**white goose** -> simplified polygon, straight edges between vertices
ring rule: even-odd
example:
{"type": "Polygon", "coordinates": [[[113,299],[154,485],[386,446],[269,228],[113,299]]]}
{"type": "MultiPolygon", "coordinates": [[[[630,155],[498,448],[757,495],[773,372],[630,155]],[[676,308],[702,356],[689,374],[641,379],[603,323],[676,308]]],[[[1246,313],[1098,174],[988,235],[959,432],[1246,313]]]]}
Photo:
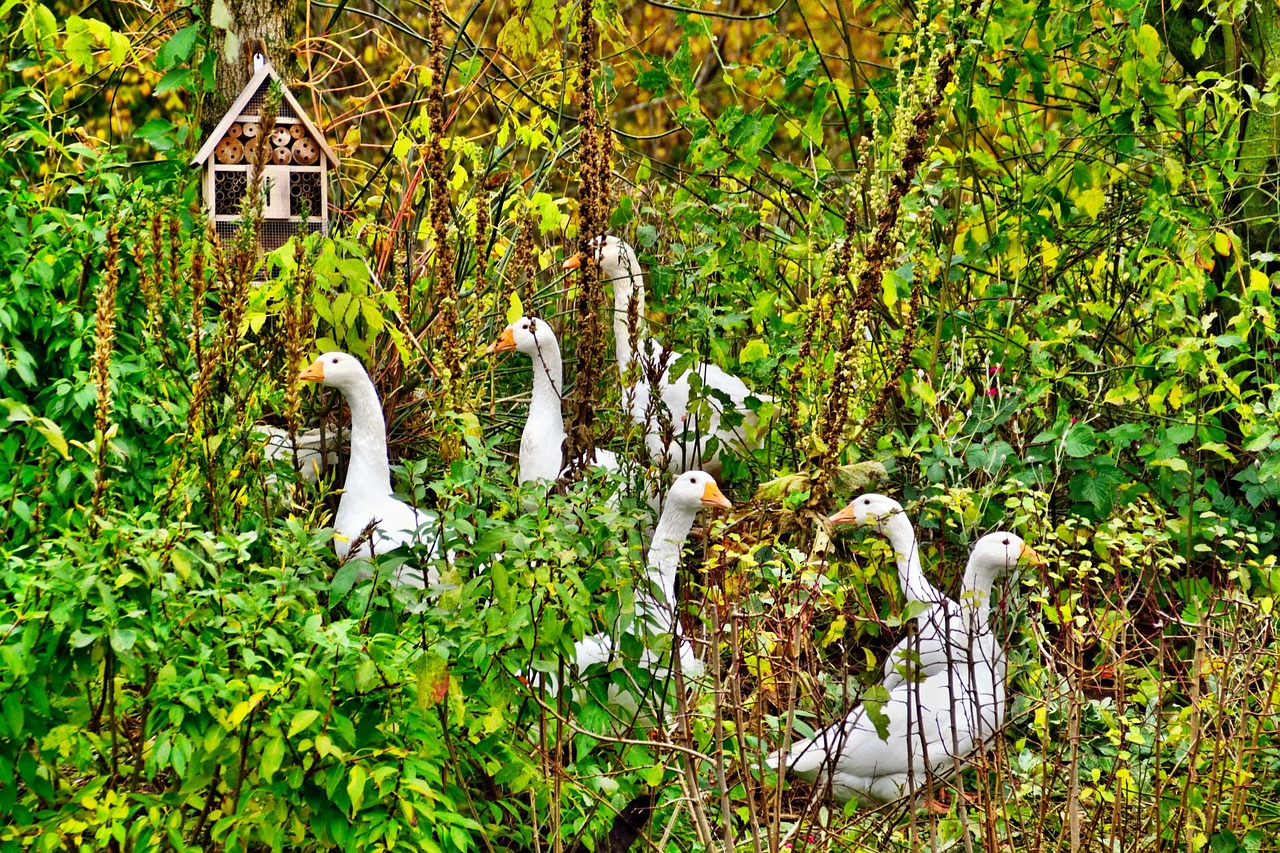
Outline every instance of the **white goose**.
{"type": "MultiPolygon", "coordinates": [[[[646,635],[673,637],[677,628],[675,584],[683,548],[698,513],[705,508],[731,509],[732,505],[708,473],[695,470],[678,476],[669,490],[649,548],[644,586],[637,589],[634,626],[629,630],[640,638],[646,649],[641,663],[654,673],[658,657],[647,641],[646,635]]],[[[581,679],[593,665],[611,663],[618,658],[618,642],[614,632],[587,636],[575,643],[573,668],[581,679]]],[[[698,678],[705,669],[688,639],[679,636],[674,652],[679,655],[682,672],[689,678],[698,678]]],[[[640,706],[633,695],[617,690],[610,684],[609,697],[612,703],[631,713],[631,721],[640,706]]]]}
{"type": "MultiPolygon", "coordinates": [[[[752,392],[742,380],[713,364],[698,362],[674,378],[668,369],[682,357],[652,338],[644,339],[645,283],[634,248],[617,237],[608,236],[599,241],[598,257],[602,281],[612,281],[614,292],[613,320],[616,362],[625,382],[632,361],[640,361],[634,388],[624,384],[624,401],[634,422],[646,429],[646,446],[652,460],[660,463],[664,458],[673,474],[701,467],[717,475],[721,469],[720,452],[726,445],[748,451],[761,447],[761,440],[748,440],[748,432],[758,424],[757,416],[745,403],[752,396],[763,402],[771,402],[771,396],[752,392]],[[645,363],[665,366],[659,380],[658,394],[671,416],[676,439],[665,447],[655,422],[646,416],[653,390],[644,372],[645,363]],[[700,385],[713,393],[705,395],[706,410],[696,400],[691,413],[691,379],[695,374],[701,379],[700,385]],[[744,420],[735,426],[722,425],[725,403],[718,395],[725,395],[744,420]],[[630,302],[636,300],[640,342],[632,342],[628,320],[630,302]],[[713,435],[718,446],[712,451],[706,445],[713,435]]],[[[580,254],[566,260],[564,269],[577,269],[581,264],[580,254]]]]}
{"type": "MultiPolygon", "coordinates": [[[[533,385],[530,406],[520,445],[518,482],[522,485],[531,482],[551,482],[557,480],[563,471],[562,448],[566,435],[561,404],[563,388],[563,363],[557,339],[548,322],[532,317],[525,317],[507,326],[496,341],[488,346],[486,353],[490,355],[514,351],[529,355],[533,362],[533,385]]],[[[593,458],[593,465],[611,470],[619,470],[617,454],[598,448],[593,458]]]]}
{"type": "Polygon", "coordinates": [[[854,499],[829,520],[834,524],[851,524],[870,527],[887,538],[894,551],[899,583],[908,605],[921,604],[926,606],[915,618],[915,634],[904,637],[891,651],[885,661],[883,686],[890,690],[907,680],[918,680],[935,674],[966,652],[966,636],[959,606],[930,583],[922,572],[920,555],[913,527],[900,503],[884,495],[868,493],[854,499]]]}
{"type": "MultiPolygon", "coordinates": [[[[336,388],[343,393],[351,412],[350,457],[345,483],[334,523],[334,547],[339,559],[346,559],[353,544],[372,521],[377,523],[358,556],[365,557],[384,554],[398,547],[415,542],[433,545],[433,559],[437,546],[429,527],[437,521],[435,514],[419,510],[394,497],[391,484],[384,415],[375,386],[359,360],[347,353],[331,352],[323,355],[301,373],[300,378],[336,388]]],[[[406,566],[397,571],[395,583],[422,588],[437,581],[435,569],[429,570],[425,579],[419,570],[406,566]]]]}
{"type": "Polygon", "coordinates": [[[892,689],[881,710],[887,718],[887,737],[881,738],[864,705],[859,705],[844,720],[792,745],[785,757],[776,752],[765,761],[772,770],[783,766],[800,778],[829,784],[836,799],[886,802],[921,789],[926,771],[945,774],[1002,726],[1005,710],[1005,655],[989,625],[989,595],[995,579],[1022,558],[1038,563],[1040,558],[1013,533],[997,532],[980,538],[970,556],[964,580],[961,610],[968,636],[968,662],[956,662],[918,683],[905,682],[892,689]]]}
{"type": "MultiPolygon", "coordinates": [[[[336,465],[338,460],[337,452],[331,449],[343,440],[344,434],[342,430],[316,428],[291,436],[288,430],[264,424],[258,424],[253,428],[263,439],[264,454],[267,461],[286,463],[297,470],[302,480],[308,483],[316,484],[324,470],[336,465]]],[[[276,479],[274,474],[269,474],[268,483],[274,483],[276,479]]]]}

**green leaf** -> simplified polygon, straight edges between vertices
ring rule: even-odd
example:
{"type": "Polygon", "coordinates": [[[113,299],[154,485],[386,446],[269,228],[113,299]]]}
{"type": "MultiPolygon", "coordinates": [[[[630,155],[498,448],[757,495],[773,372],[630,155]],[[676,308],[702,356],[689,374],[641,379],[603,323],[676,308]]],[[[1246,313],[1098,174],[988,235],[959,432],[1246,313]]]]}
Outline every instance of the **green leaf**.
{"type": "Polygon", "coordinates": [[[174,141],[169,135],[175,130],[175,126],[166,120],[154,117],[135,132],[135,137],[145,141],[158,151],[166,151],[174,148],[174,141]]]}
{"type": "Polygon", "coordinates": [[[269,781],[282,764],[285,751],[285,743],[282,737],[276,736],[269,741],[264,749],[259,769],[263,781],[269,781]]]}
{"type": "Polygon", "coordinates": [[[1129,480],[1128,475],[1116,465],[1110,457],[1101,456],[1090,460],[1088,467],[1076,474],[1070,481],[1070,489],[1073,499],[1090,504],[1098,517],[1104,517],[1112,512],[1119,485],[1129,480]]]}
{"type": "Polygon", "coordinates": [[[1070,429],[1063,440],[1063,448],[1067,455],[1073,458],[1083,458],[1089,456],[1097,450],[1097,441],[1094,429],[1084,424],[1077,424],[1070,429]]]}
{"type": "Polygon", "coordinates": [[[863,704],[867,717],[872,723],[876,730],[878,737],[883,741],[887,741],[889,732],[889,719],[883,708],[890,698],[888,690],[881,684],[867,689],[863,696],[863,704]]]}
{"type": "Polygon", "coordinates": [[[209,22],[213,27],[224,30],[229,30],[232,25],[232,18],[226,4],[225,0],[213,0],[210,10],[209,22]]]}
{"type": "Polygon", "coordinates": [[[785,76],[783,92],[784,96],[790,96],[800,89],[811,76],[821,66],[821,57],[817,52],[809,51],[797,62],[795,68],[785,76]]]}
{"type": "Polygon", "coordinates": [[[296,713],[291,722],[287,735],[289,739],[293,739],[301,732],[308,728],[313,723],[321,717],[320,712],[314,709],[306,709],[296,713]]]}
{"type": "Polygon", "coordinates": [[[651,67],[640,72],[636,78],[636,84],[658,96],[662,96],[670,85],[672,79],[664,67],[651,67]]]}
{"type": "Polygon", "coordinates": [[[58,424],[47,418],[40,417],[34,420],[32,425],[46,440],[53,449],[65,460],[70,460],[68,443],[58,424]]]}
{"type": "Polygon", "coordinates": [[[159,97],[172,91],[181,91],[189,88],[193,72],[188,69],[175,69],[167,72],[152,94],[159,97]]]}
{"type": "Polygon", "coordinates": [[[110,642],[113,649],[118,653],[122,653],[126,652],[134,646],[137,638],[136,632],[130,629],[114,629],[110,635],[110,642]]]}
{"type": "Polygon", "coordinates": [[[200,28],[200,24],[192,24],[182,29],[178,30],[160,50],[157,57],[157,67],[162,70],[171,69],[176,65],[190,59],[197,41],[200,28]]]}
{"type": "Polygon", "coordinates": [[[354,585],[356,581],[361,568],[365,561],[360,559],[353,559],[344,564],[335,574],[330,584],[330,606],[337,604],[344,598],[354,585]]]}
{"type": "Polygon", "coordinates": [[[749,364],[759,360],[768,356],[770,352],[770,348],[767,342],[762,339],[754,338],[745,345],[739,357],[740,364],[749,364]]]}
{"type": "Polygon", "coordinates": [[[363,805],[365,789],[368,776],[367,772],[360,764],[356,764],[351,767],[346,790],[351,802],[353,816],[363,805]]]}

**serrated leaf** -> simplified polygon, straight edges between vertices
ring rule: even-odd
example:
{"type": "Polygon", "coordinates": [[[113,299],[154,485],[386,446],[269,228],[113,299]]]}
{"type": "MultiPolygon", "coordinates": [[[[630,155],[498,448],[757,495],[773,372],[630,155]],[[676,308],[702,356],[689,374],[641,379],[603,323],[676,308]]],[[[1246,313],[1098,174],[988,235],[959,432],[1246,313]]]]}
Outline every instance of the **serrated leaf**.
{"type": "Polygon", "coordinates": [[[172,69],[176,65],[189,59],[195,47],[199,32],[200,24],[193,24],[177,31],[160,50],[157,59],[157,66],[162,70],[172,69]]]}
{"type": "Polygon", "coordinates": [[[1070,481],[1070,491],[1074,500],[1090,503],[1098,517],[1104,517],[1112,511],[1119,486],[1129,479],[1127,474],[1115,465],[1114,460],[1105,455],[1092,460],[1087,469],[1076,474],[1070,481]]]}
{"type": "Polygon", "coordinates": [[[1073,458],[1084,458],[1094,453],[1097,448],[1096,436],[1092,428],[1084,424],[1077,424],[1068,431],[1063,440],[1063,448],[1067,455],[1073,458]]]}
{"type": "Polygon", "coordinates": [[[883,464],[875,459],[841,466],[836,471],[835,476],[836,492],[861,492],[866,490],[868,486],[887,477],[887,473],[883,464]]]}
{"type": "Polygon", "coordinates": [[[232,24],[232,19],[225,0],[213,0],[210,9],[209,18],[210,24],[214,27],[219,29],[228,30],[232,24]]]}
{"type": "Polygon", "coordinates": [[[760,501],[776,501],[781,500],[794,492],[808,489],[812,482],[810,476],[803,471],[779,477],[760,485],[755,492],[754,499],[760,501]]]}
{"type": "Polygon", "coordinates": [[[160,96],[170,92],[184,90],[188,87],[192,72],[187,69],[175,69],[167,72],[155,89],[153,95],[160,96]]]}

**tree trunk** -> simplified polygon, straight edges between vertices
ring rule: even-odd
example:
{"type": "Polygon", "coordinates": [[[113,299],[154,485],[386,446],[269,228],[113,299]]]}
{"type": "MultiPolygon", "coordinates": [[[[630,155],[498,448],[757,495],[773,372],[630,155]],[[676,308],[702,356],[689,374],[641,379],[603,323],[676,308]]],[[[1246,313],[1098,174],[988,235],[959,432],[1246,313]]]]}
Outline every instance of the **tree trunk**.
{"type": "Polygon", "coordinates": [[[1256,86],[1263,90],[1251,105],[1240,142],[1239,171],[1239,193],[1247,240],[1246,258],[1257,252],[1280,252],[1280,230],[1277,226],[1280,215],[1280,168],[1277,161],[1280,156],[1280,109],[1261,96],[1269,93],[1264,88],[1280,71],[1280,14],[1273,0],[1264,0],[1253,9],[1249,22],[1250,57],[1256,65],[1253,76],[1256,86]]]}
{"type": "Polygon", "coordinates": [[[214,91],[203,101],[200,112],[200,125],[207,134],[231,105],[254,73],[254,55],[261,52],[286,80],[293,69],[294,38],[297,30],[297,4],[292,0],[205,0],[206,20],[227,24],[225,29],[214,27],[209,47],[217,52],[214,91]]]}

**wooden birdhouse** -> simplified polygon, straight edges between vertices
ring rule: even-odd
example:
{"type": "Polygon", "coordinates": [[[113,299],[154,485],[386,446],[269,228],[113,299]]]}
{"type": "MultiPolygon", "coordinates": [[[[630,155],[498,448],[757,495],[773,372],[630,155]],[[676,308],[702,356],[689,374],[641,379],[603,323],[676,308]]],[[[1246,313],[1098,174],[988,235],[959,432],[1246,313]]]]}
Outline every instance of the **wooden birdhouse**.
{"type": "Polygon", "coordinates": [[[228,242],[240,227],[241,208],[259,147],[267,146],[271,153],[263,174],[263,218],[259,241],[264,252],[281,247],[292,235],[328,231],[328,196],[329,170],[338,166],[335,154],[268,62],[262,61],[253,76],[190,163],[203,168],[203,199],[220,239],[228,242]],[[260,113],[274,80],[279,85],[281,96],[274,125],[263,127],[260,113]]]}

